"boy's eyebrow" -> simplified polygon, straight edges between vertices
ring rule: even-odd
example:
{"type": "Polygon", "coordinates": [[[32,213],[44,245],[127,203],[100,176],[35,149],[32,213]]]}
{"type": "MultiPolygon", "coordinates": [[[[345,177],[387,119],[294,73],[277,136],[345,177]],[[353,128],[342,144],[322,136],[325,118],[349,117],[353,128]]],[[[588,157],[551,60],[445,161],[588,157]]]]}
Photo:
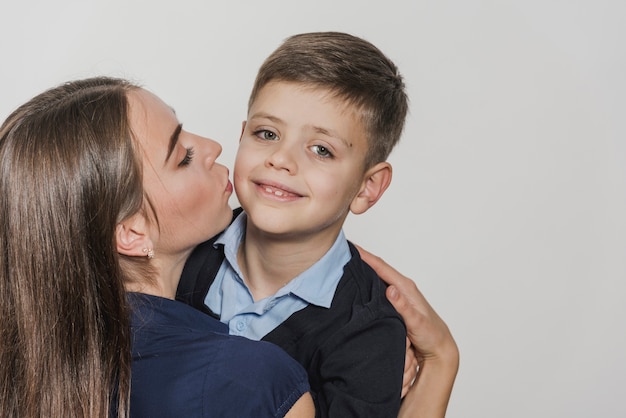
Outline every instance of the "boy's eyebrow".
{"type": "Polygon", "coordinates": [[[168,149],[168,151],[165,159],[165,163],[167,163],[172,154],[175,147],[178,141],[180,134],[182,130],[182,125],[183,124],[179,123],[173,132],[170,138],[168,149]]]}
{"type": "Polygon", "coordinates": [[[352,147],[352,144],[350,143],[335,131],[325,128],[317,126],[312,126],[313,130],[317,133],[321,133],[322,134],[330,137],[335,138],[341,141],[348,147],[352,147]]]}
{"type": "Polygon", "coordinates": [[[278,117],[272,115],[264,112],[260,112],[254,114],[250,116],[250,119],[262,118],[271,120],[272,122],[279,123],[283,123],[283,120],[278,117]]]}

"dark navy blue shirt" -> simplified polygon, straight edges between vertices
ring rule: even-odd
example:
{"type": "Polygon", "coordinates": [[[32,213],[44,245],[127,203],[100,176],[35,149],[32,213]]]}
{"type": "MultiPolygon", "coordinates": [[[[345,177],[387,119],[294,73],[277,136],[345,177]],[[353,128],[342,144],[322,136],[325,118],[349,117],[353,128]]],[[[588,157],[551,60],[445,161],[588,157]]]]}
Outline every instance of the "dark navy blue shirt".
{"type": "Polygon", "coordinates": [[[128,293],[132,309],[132,376],[130,409],[132,417],[219,417],[223,418],[264,417],[282,417],[309,388],[306,374],[303,368],[282,350],[273,344],[248,340],[242,337],[229,336],[227,327],[218,321],[178,301],[137,293],[128,293]]]}

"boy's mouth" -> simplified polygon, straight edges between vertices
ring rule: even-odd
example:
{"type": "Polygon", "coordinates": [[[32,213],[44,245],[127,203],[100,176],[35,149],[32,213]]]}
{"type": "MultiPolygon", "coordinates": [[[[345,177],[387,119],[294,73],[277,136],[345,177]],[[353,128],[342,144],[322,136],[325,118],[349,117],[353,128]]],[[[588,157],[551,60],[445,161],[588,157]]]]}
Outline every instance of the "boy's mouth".
{"type": "Polygon", "coordinates": [[[257,187],[266,194],[270,194],[277,197],[282,198],[298,198],[303,196],[291,190],[288,190],[286,187],[277,185],[272,185],[264,183],[256,183],[257,187]]]}

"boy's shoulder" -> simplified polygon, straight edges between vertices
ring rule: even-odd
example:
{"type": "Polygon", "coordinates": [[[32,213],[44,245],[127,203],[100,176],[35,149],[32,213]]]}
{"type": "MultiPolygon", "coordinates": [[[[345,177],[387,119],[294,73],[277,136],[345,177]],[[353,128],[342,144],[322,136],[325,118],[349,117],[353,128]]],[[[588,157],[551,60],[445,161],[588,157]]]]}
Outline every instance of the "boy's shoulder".
{"type": "Polygon", "coordinates": [[[311,305],[293,314],[262,339],[278,345],[305,367],[308,375],[317,410],[321,412],[323,417],[333,416],[386,417],[397,416],[400,400],[401,386],[405,355],[406,331],[403,320],[385,297],[386,285],[360,257],[355,247],[349,243],[352,259],[344,266],[344,273],[338,285],[330,308],[311,305]]]}
{"type": "MultiPolygon", "coordinates": [[[[375,306],[381,305],[380,308],[393,307],[388,301],[385,294],[387,286],[372,268],[362,260],[356,247],[348,240],[351,257],[350,261],[344,266],[344,274],[337,288],[333,305],[339,304],[340,299],[347,298],[352,299],[354,304],[363,305],[375,304],[375,306]]],[[[396,311],[392,308],[393,316],[398,315],[396,311]]]]}
{"type": "Polygon", "coordinates": [[[344,267],[344,274],[337,286],[330,308],[311,305],[291,315],[288,319],[262,339],[277,343],[293,355],[296,351],[302,353],[304,347],[311,347],[307,351],[314,346],[322,344],[332,344],[333,340],[339,341],[353,334],[363,333],[366,329],[376,340],[375,324],[379,323],[398,331],[398,334],[406,335],[403,321],[401,317],[386,298],[385,292],[387,287],[371,267],[360,258],[358,250],[348,241],[352,257],[344,267]]]}

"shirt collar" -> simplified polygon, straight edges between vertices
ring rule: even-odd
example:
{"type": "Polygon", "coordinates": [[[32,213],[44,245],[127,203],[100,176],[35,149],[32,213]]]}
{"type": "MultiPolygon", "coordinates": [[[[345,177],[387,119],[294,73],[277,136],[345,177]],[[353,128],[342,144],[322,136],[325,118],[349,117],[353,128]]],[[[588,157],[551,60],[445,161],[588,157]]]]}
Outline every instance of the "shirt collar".
{"type": "MultiPolygon", "coordinates": [[[[351,258],[350,250],[343,231],[340,231],[335,241],[329,250],[315,263],[308,269],[292,280],[275,294],[272,298],[277,298],[289,294],[295,295],[308,303],[328,308],[331,304],[338,284],[343,274],[343,269],[345,265],[351,258]]],[[[247,215],[243,211],[215,241],[215,245],[224,245],[224,252],[226,259],[237,275],[238,280],[244,285],[240,268],[237,262],[237,251],[244,238],[247,220],[247,215]]]]}

